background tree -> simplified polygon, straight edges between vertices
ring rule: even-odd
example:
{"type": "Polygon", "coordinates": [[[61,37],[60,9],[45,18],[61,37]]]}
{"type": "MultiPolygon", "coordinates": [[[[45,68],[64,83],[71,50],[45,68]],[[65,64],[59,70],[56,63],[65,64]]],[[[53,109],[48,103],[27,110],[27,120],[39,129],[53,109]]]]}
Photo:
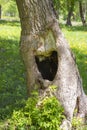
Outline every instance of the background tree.
{"type": "Polygon", "coordinates": [[[0,20],[1,18],[1,4],[0,6],[0,20]]]}
{"type": "Polygon", "coordinates": [[[53,0],[54,4],[54,7],[56,11],[58,17],[58,21],[60,16],[61,17],[64,19],[66,16],[67,12],[66,5],[66,1],[64,0],[53,0]]]}
{"type": "Polygon", "coordinates": [[[67,18],[66,25],[68,25],[72,26],[71,19],[71,17],[73,14],[75,3],[77,1],[73,0],[67,0],[66,5],[67,3],[67,9],[68,13],[67,18]]]}
{"type": "Polygon", "coordinates": [[[35,0],[16,0],[19,12],[21,24],[22,31],[21,34],[21,38],[20,43],[21,41],[21,47],[20,45],[21,52],[24,62],[26,68],[27,76],[27,83],[29,95],[31,95],[31,94],[33,90],[37,90],[39,92],[43,91],[42,92],[44,93],[49,87],[49,85],[55,85],[57,88],[55,94],[55,96],[59,99],[63,106],[65,111],[65,113],[67,120],[63,122],[62,128],[65,123],[67,124],[69,130],[70,130],[70,123],[72,119],[74,110],[77,105],[77,112],[79,116],[84,117],[87,112],[87,98],[83,90],[82,85],[81,79],[75,62],[75,58],[69,47],[69,46],[60,29],[54,12],[53,5],[52,1],[46,0],[39,0],[41,1],[35,0]]]}
{"type": "MultiPolygon", "coordinates": [[[[87,4],[86,0],[81,0],[83,1],[79,0],[60,0],[62,1],[58,0],[52,0],[54,1],[54,5],[56,12],[56,13],[58,17],[59,20],[59,17],[63,19],[65,22],[66,20],[66,25],[70,25],[71,27],[72,23],[71,22],[72,20],[76,22],[76,21],[80,21],[81,20],[82,21],[83,25],[86,20],[86,15],[87,11],[86,6],[87,8],[87,4]],[[81,19],[80,18],[81,16],[81,19]]],[[[61,22],[61,19],[60,20],[61,22]]]]}
{"type": "Polygon", "coordinates": [[[85,11],[86,10],[85,7],[86,3],[85,2],[83,6],[83,2],[80,0],[79,1],[79,7],[80,15],[83,26],[86,25],[86,18],[85,14],[86,16],[85,11]],[[83,9],[83,7],[84,7],[84,8],[83,9]]]}

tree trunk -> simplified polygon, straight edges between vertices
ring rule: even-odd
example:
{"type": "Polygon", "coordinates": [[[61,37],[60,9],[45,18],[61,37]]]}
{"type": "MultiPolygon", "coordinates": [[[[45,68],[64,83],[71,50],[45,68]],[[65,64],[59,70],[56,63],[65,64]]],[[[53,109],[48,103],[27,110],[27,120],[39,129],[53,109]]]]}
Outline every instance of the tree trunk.
{"type": "Polygon", "coordinates": [[[50,86],[48,85],[56,85],[57,89],[55,93],[56,97],[59,99],[63,106],[65,111],[65,113],[67,120],[71,122],[72,116],[73,118],[73,113],[77,103],[78,103],[78,113],[84,115],[86,114],[87,110],[86,96],[85,95],[82,88],[82,85],[80,77],[75,61],[74,57],[65,38],[64,37],[60,29],[53,10],[52,1],[46,0],[21,0],[16,0],[19,12],[21,24],[22,31],[21,34],[21,41],[20,39],[21,44],[20,46],[21,52],[24,62],[26,68],[27,76],[27,83],[29,95],[30,95],[33,90],[41,91],[40,90],[40,89],[44,89],[44,90],[50,86]]]}
{"type": "Polygon", "coordinates": [[[69,1],[71,0],[68,0],[67,5],[68,14],[67,18],[66,25],[71,26],[72,26],[71,19],[71,17],[73,13],[74,8],[75,0],[69,1]]]}
{"type": "Polygon", "coordinates": [[[69,10],[67,18],[66,25],[71,26],[72,26],[71,19],[72,14],[72,10],[69,10]]]}
{"type": "Polygon", "coordinates": [[[80,15],[83,26],[87,25],[86,24],[86,19],[84,17],[83,9],[82,5],[82,1],[79,1],[79,5],[80,15]]]}
{"type": "Polygon", "coordinates": [[[0,6],[0,20],[1,18],[1,4],[0,6]]]}

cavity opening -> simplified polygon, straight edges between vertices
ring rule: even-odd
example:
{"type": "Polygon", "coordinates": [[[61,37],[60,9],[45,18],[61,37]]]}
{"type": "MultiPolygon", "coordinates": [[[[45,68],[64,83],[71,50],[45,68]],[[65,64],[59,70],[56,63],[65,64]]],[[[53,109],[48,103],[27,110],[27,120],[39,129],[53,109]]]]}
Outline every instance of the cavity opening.
{"type": "Polygon", "coordinates": [[[50,81],[53,81],[57,72],[58,66],[58,56],[56,51],[52,51],[50,55],[51,56],[40,56],[42,55],[38,56],[35,56],[35,59],[38,69],[40,72],[44,80],[45,79],[46,79],[50,81]]]}

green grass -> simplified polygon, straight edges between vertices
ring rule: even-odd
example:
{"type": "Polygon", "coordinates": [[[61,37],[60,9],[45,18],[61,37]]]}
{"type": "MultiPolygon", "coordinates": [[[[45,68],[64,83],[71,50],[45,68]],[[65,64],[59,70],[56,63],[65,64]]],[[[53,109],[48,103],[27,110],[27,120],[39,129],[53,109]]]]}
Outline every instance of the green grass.
{"type": "MultiPolygon", "coordinates": [[[[3,125],[2,121],[4,121],[8,118],[10,118],[14,110],[17,110],[24,106],[24,100],[26,100],[27,96],[26,88],[25,73],[24,67],[20,56],[19,44],[20,36],[20,31],[21,31],[20,27],[20,23],[16,21],[6,21],[2,20],[4,21],[0,21],[0,121],[2,124],[3,125]]],[[[87,27],[77,26],[71,27],[61,26],[62,30],[64,33],[69,43],[71,48],[75,54],[76,56],[76,62],[77,62],[81,77],[82,77],[83,82],[83,86],[86,93],[87,94],[87,54],[87,27]]]]}
{"type": "Polygon", "coordinates": [[[23,103],[22,103],[26,96],[25,97],[26,93],[25,81],[24,68],[21,59],[19,49],[20,29],[20,23],[18,22],[12,22],[4,21],[0,21],[0,119],[4,119],[10,117],[14,109],[16,109],[20,108],[23,103]]]}
{"type": "Polygon", "coordinates": [[[84,26],[77,26],[69,27],[63,26],[61,27],[63,32],[64,33],[67,40],[70,45],[70,46],[76,57],[76,62],[78,66],[81,77],[83,81],[83,86],[86,93],[87,95],[87,26],[83,27],[84,26]]]}

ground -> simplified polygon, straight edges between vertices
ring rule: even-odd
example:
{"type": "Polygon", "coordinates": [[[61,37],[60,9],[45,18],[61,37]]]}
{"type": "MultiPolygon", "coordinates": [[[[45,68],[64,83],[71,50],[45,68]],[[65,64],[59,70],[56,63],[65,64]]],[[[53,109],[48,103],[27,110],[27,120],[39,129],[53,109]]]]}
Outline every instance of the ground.
{"type": "MultiPolygon", "coordinates": [[[[27,99],[26,84],[26,80],[25,71],[22,60],[21,59],[19,47],[20,33],[21,29],[20,28],[20,23],[17,21],[8,21],[2,20],[4,21],[0,21],[0,121],[3,125],[3,122],[8,118],[10,118],[14,110],[18,110],[25,105],[25,100],[27,99]]],[[[75,54],[76,56],[76,62],[79,68],[80,74],[82,78],[83,82],[83,86],[86,93],[87,95],[87,28],[77,24],[75,26],[71,27],[67,27],[63,24],[60,24],[60,26],[66,37],[69,43],[71,48],[75,54]]]]}

